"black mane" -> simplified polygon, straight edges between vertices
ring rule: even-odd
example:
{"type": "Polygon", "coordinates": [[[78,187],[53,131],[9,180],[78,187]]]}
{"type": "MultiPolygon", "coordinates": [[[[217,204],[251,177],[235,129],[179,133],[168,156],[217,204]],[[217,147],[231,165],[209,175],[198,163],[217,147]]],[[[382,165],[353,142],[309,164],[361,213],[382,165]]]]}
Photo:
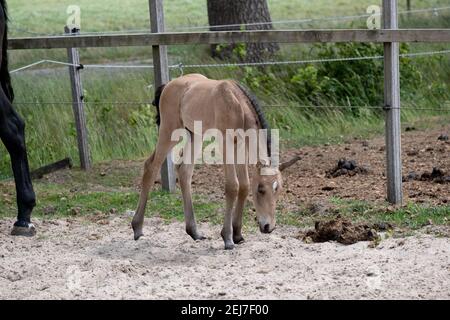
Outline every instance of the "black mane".
{"type": "Polygon", "coordinates": [[[155,97],[153,102],[152,103],[156,108],[157,113],[155,118],[157,126],[159,127],[160,125],[161,120],[160,119],[160,109],[159,107],[160,103],[160,99],[163,91],[165,87],[165,84],[163,84],[156,89],[155,93],[155,97]]]}
{"type": "Polygon", "coordinates": [[[3,17],[0,17],[0,22],[4,24],[4,32],[3,39],[0,39],[2,42],[1,62],[0,71],[0,80],[1,86],[3,90],[11,102],[13,101],[14,97],[14,93],[12,88],[10,75],[8,69],[8,57],[7,53],[8,41],[7,39],[8,29],[7,23],[8,19],[6,0],[0,0],[0,4],[2,8],[3,17]]]}
{"type": "Polygon", "coordinates": [[[239,83],[235,82],[236,84],[250,102],[254,109],[257,115],[261,128],[262,129],[266,129],[267,131],[267,153],[270,158],[271,156],[271,137],[270,128],[264,114],[262,109],[256,97],[245,87],[239,83]]]}

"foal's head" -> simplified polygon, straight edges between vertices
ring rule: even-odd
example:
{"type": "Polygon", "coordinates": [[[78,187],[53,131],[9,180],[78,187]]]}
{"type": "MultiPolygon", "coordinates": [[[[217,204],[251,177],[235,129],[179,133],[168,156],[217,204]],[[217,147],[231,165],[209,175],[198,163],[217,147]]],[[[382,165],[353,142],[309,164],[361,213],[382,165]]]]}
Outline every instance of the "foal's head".
{"type": "Polygon", "coordinates": [[[257,219],[261,233],[271,233],[275,228],[276,220],[275,218],[276,202],[281,192],[282,186],[282,178],[279,168],[263,167],[258,166],[252,181],[252,187],[253,201],[255,206],[257,219]]]}

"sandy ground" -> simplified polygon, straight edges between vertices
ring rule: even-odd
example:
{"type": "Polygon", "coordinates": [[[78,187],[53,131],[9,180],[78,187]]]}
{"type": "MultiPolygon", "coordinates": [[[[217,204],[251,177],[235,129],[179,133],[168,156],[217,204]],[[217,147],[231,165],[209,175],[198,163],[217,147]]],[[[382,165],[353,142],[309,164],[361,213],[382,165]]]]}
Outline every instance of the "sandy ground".
{"type": "Polygon", "coordinates": [[[377,299],[450,299],[450,238],[420,233],[411,237],[384,240],[375,248],[368,248],[368,241],[346,246],[335,243],[307,244],[295,238],[299,231],[295,228],[281,227],[269,235],[255,233],[246,235],[246,242],[240,245],[233,251],[224,251],[219,232],[220,226],[201,225],[201,231],[210,238],[201,242],[195,242],[185,235],[183,223],[167,224],[156,218],[147,219],[145,226],[146,237],[136,242],[132,240],[132,233],[129,227],[129,217],[115,216],[106,224],[98,224],[78,219],[67,219],[46,221],[36,220],[39,233],[35,238],[18,238],[7,235],[14,220],[0,219],[0,299],[126,299],[130,298],[145,299],[377,299]]]}

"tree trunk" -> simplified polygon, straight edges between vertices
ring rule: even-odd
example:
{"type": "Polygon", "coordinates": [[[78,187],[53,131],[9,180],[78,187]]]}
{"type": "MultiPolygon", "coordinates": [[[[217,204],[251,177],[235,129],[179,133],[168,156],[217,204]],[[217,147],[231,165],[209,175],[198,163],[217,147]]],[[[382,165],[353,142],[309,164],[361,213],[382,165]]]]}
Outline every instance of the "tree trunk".
{"type": "MultiPolygon", "coordinates": [[[[208,15],[210,28],[211,31],[238,30],[266,30],[273,29],[269,9],[267,4],[267,0],[207,0],[208,15]]],[[[230,45],[213,45],[211,49],[213,57],[217,57],[223,59],[229,59],[235,56],[241,61],[252,62],[259,62],[272,56],[279,48],[278,44],[274,43],[249,43],[251,44],[241,45],[236,44],[230,45]]]]}

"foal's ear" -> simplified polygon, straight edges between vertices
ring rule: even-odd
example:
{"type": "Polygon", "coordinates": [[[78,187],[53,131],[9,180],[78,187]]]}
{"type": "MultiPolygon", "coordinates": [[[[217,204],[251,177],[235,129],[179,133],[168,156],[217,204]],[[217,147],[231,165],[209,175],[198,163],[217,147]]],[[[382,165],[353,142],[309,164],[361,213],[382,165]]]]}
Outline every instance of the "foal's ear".
{"type": "Polygon", "coordinates": [[[280,163],[279,170],[281,172],[287,168],[291,166],[301,159],[301,158],[298,154],[291,159],[281,164],[280,163]]]}

